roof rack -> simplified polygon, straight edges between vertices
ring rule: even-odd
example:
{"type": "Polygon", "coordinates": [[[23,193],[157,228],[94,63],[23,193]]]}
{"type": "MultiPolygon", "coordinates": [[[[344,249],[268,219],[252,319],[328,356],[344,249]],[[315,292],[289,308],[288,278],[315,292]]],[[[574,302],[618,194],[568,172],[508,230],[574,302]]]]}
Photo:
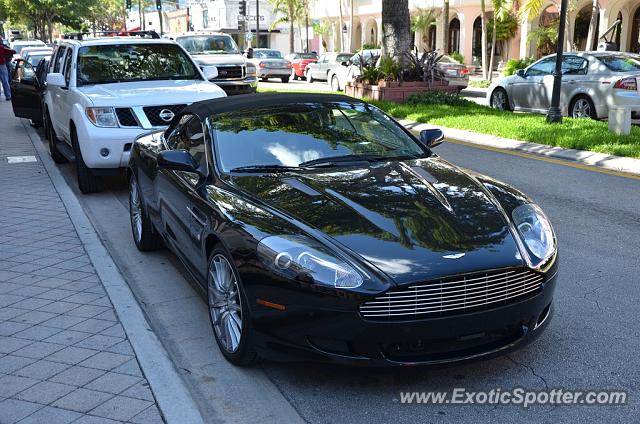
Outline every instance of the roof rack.
{"type": "Polygon", "coordinates": [[[152,39],[160,39],[160,36],[154,31],[125,31],[127,30],[117,31],[114,30],[110,31],[82,32],[74,32],[64,33],[62,36],[63,39],[76,40],[83,40],[88,38],[109,37],[136,37],[152,39]]]}

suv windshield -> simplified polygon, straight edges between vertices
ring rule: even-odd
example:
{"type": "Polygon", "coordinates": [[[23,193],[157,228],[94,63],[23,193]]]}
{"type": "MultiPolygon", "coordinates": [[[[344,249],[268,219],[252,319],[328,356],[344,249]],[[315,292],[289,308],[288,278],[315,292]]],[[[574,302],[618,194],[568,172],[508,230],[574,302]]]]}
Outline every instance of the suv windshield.
{"type": "Polygon", "coordinates": [[[342,103],[310,103],[237,111],[211,116],[215,134],[215,146],[220,167],[223,172],[258,167],[296,167],[323,163],[343,162],[346,157],[350,161],[403,159],[429,155],[403,129],[382,112],[370,105],[342,103]]]}
{"type": "Polygon", "coordinates": [[[280,51],[274,50],[257,50],[255,51],[254,52],[254,57],[257,58],[282,58],[280,51]]]}
{"type": "Polygon", "coordinates": [[[213,54],[239,54],[238,48],[234,41],[230,36],[224,35],[196,35],[192,36],[188,36],[176,37],[176,42],[179,44],[192,55],[213,54]]]}
{"type": "Polygon", "coordinates": [[[635,72],[640,71],[640,56],[622,55],[605,55],[596,57],[609,69],[614,72],[635,72]]]}
{"type": "Polygon", "coordinates": [[[187,54],[176,45],[168,44],[120,44],[116,45],[106,45],[86,46],[79,48],[77,70],[78,85],[155,80],[184,80],[201,79],[201,75],[187,54]]]}

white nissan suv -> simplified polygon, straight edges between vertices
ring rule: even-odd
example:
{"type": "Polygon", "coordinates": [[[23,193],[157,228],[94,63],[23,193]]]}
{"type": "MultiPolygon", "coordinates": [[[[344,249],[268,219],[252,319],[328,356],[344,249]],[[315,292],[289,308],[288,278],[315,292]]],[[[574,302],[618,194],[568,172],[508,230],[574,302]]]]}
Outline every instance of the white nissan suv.
{"type": "Polygon", "coordinates": [[[174,42],[157,38],[111,37],[82,40],[63,40],[53,53],[46,81],[47,87],[44,96],[43,120],[52,158],[57,164],[75,159],[79,188],[84,194],[101,190],[101,177],[127,166],[132,142],[144,132],[166,128],[175,115],[192,102],[225,96],[225,91],[207,80],[217,77],[217,68],[213,66],[200,68],[183,48],[174,42]]]}

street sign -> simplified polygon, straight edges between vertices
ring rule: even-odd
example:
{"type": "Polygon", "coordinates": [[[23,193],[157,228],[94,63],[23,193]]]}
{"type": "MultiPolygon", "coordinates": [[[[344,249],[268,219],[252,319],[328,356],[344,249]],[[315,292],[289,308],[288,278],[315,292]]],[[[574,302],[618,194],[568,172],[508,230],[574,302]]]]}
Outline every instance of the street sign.
{"type": "Polygon", "coordinates": [[[253,33],[249,32],[245,33],[245,39],[246,41],[250,41],[252,40],[254,36],[253,37],[253,33]]]}

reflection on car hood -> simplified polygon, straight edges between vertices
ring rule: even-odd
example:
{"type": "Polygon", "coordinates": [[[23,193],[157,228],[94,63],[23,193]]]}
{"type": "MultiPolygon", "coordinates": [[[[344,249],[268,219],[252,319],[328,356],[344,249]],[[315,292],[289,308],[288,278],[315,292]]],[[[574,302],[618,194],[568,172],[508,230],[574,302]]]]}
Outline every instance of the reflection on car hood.
{"type": "Polygon", "coordinates": [[[160,81],[147,81],[86,85],[78,89],[93,102],[94,106],[135,106],[190,103],[202,100],[226,96],[224,91],[215,84],[200,80],[164,80],[160,81]]]}
{"type": "Polygon", "coordinates": [[[515,241],[511,235],[504,217],[495,205],[495,200],[474,178],[440,158],[431,158],[410,161],[379,163],[366,167],[348,167],[264,176],[244,175],[231,177],[231,183],[283,212],[316,228],[379,268],[400,284],[430,279],[452,274],[522,265],[515,241]]]}

